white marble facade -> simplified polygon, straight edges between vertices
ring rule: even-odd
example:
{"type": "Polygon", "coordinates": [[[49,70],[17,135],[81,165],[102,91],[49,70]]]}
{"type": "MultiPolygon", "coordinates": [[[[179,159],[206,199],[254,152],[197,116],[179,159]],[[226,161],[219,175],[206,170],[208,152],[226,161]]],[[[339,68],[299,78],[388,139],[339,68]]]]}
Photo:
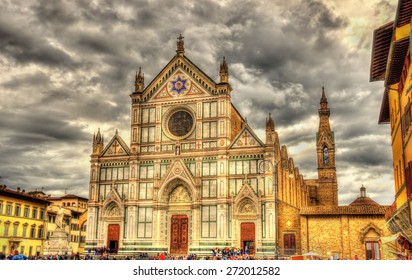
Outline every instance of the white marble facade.
{"type": "Polygon", "coordinates": [[[116,247],[119,253],[128,254],[140,252],[156,253],[160,252],[210,254],[212,248],[234,247],[242,248],[246,240],[253,239],[255,253],[259,255],[273,255],[275,244],[274,194],[273,185],[274,174],[273,169],[277,154],[274,128],[267,130],[266,143],[259,139],[231,102],[232,87],[227,82],[228,76],[226,61],[221,66],[220,83],[212,80],[180,52],[176,54],[148,86],[144,87],[144,79],[140,72],[136,76],[135,92],[131,94],[131,117],[130,144],[126,144],[118,132],[104,145],[100,132],[94,137],[91,161],[90,195],[86,247],[116,247]],[[254,229],[247,234],[241,231],[241,224],[254,223],[254,229]]]}

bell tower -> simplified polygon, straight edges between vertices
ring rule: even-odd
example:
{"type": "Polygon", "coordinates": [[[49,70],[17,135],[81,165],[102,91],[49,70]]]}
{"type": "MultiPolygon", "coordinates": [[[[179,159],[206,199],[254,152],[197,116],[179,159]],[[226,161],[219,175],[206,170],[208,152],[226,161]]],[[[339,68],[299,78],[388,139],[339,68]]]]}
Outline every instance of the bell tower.
{"type": "Polygon", "coordinates": [[[319,129],[317,135],[317,153],[318,175],[318,195],[319,205],[338,205],[338,191],[335,161],[335,149],[334,132],[331,131],[329,119],[330,115],[330,110],[328,107],[328,103],[325,92],[324,87],[322,87],[322,93],[320,101],[320,107],[318,111],[319,117],[319,129]]]}

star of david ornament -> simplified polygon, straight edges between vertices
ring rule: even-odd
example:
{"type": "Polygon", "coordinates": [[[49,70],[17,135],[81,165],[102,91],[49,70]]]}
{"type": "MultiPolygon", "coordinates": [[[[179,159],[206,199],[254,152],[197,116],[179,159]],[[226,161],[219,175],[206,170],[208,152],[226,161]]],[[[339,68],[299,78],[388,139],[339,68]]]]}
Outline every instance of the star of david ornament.
{"type": "Polygon", "coordinates": [[[177,81],[172,81],[172,91],[176,91],[179,95],[180,94],[182,90],[183,91],[187,89],[185,85],[187,81],[188,80],[182,80],[179,75],[177,79],[175,80],[177,81]]]}

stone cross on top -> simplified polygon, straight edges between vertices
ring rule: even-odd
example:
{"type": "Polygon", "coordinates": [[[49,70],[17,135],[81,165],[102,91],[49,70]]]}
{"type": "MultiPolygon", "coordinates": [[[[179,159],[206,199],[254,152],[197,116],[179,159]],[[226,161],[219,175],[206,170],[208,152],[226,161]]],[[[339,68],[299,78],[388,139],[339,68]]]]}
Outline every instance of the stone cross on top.
{"type": "Polygon", "coordinates": [[[177,47],[176,51],[178,55],[183,55],[184,53],[184,43],[183,38],[184,38],[180,33],[180,35],[177,39],[177,47]]]}
{"type": "Polygon", "coordinates": [[[246,130],[243,136],[244,140],[245,143],[243,144],[246,145],[248,144],[248,139],[250,135],[249,135],[247,131],[246,130]]]}

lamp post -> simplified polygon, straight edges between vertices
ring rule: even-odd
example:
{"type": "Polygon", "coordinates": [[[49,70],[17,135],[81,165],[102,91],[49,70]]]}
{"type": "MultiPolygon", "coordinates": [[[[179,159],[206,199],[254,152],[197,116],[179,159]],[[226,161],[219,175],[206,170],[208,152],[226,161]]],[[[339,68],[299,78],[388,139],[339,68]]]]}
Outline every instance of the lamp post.
{"type": "Polygon", "coordinates": [[[271,167],[272,173],[272,184],[274,196],[274,224],[274,234],[275,240],[274,259],[278,259],[279,254],[278,241],[278,210],[277,189],[277,163],[273,163],[272,161],[268,160],[264,160],[259,163],[259,168],[262,173],[266,173],[271,167]]]}

